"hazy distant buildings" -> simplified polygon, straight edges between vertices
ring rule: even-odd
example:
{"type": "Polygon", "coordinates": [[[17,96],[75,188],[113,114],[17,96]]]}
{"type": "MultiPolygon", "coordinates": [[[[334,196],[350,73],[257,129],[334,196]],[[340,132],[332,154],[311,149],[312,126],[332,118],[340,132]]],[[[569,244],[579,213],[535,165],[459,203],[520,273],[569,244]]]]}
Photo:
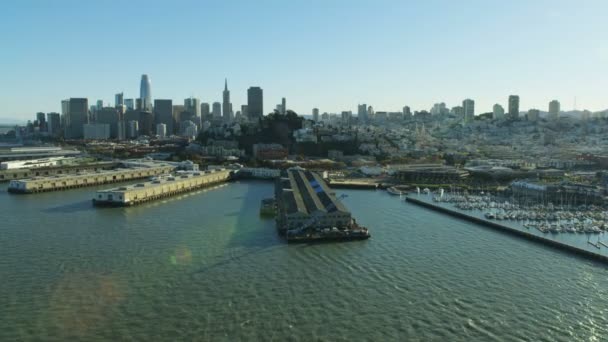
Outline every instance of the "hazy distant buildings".
{"type": "Polygon", "coordinates": [[[198,131],[196,124],[193,122],[188,120],[181,123],[182,128],[181,126],[182,133],[181,135],[187,138],[192,139],[196,138],[198,131]]]}
{"type": "Polygon", "coordinates": [[[464,115],[465,122],[470,122],[474,120],[475,110],[475,105],[474,100],[470,99],[465,99],[462,104],[464,115]]]}
{"type": "Polygon", "coordinates": [[[557,119],[560,112],[560,103],[558,100],[554,100],[549,103],[548,119],[551,120],[555,120],[557,119]]]}
{"type": "Polygon", "coordinates": [[[540,116],[540,111],[537,109],[530,109],[527,114],[527,120],[535,122],[539,120],[540,116]]]}
{"type": "Polygon", "coordinates": [[[313,108],[312,113],[312,117],[314,122],[319,122],[319,109],[317,108],[313,108]]]}
{"type": "Polygon", "coordinates": [[[262,88],[258,87],[250,87],[248,90],[248,110],[249,118],[253,120],[257,120],[263,116],[263,92],[262,88]]]}
{"type": "Polygon", "coordinates": [[[154,121],[157,128],[157,135],[158,133],[158,125],[163,124],[165,128],[165,135],[171,135],[175,133],[173,110],[172,99],[155,99],[154,102],[154,121]]]}
{"type": "Polygon", "coordinates": [[[509,119],[514,120],[515,120],[519,118],[519,109],[520,99],[518,95],[510,95],[508,99],[508,111],[509,119]]]}
{"type": "Polygon", "coordinates": [[[122,92],[120,93],[115,94],[115,107],[117,107],[125,105],[124,100],[124,93],[122,92]]]}
{"type": "Polygon", "coordinates": [[[224,122],[231,122],[233,118],[232,115],[232,106],[230,102],[230,91],[228,90],[227,83],[227,79],[225,79],[225,87],[223,93],[223,97],[222,108],[223,118],[224,122]]]}
{"type": "Polygon", "coordinates": [[[84,137],[83,125],[89,123],[88,110],[88,99],[84,98],[71,98],[62,102],[62,111],[64,111],[65,131],[65,137],[68,139],[80,139],[84,137]]]}
{"type": "Polygon", "coordinates": [[[153,114],[150,112],[146,111],[143,111],[139,112],[139,131],[140,135],[152,136],[154,132],[154,121],[153,114]]]}
{"type": "Polygon", "coordinates": [[[496,119],[500,119],[504,118],[505,111],[503,107],[499,104],[495,104],[493,107],[493,118],[496,119]]]}
{"type": "Polygon", "coordinates": [[[145,74],[141,77],[140,89],[141,109],[148,112],[152,112],[151,88],[151,82],[149,76],[145,74]]]}
{"type": "Polygon", "coordinates": [[[247,118],[249,118],[248,111],[248,106],[246,105],[241,105],[241,113],[242,117],[247,118]]]}
{"type": "Polygon", "coordinates": [[[404,118],[404,119],[408,119],[412,117],[412,115],[411,110],[409,106],[404,106],[402,110],[404,118]]]}
{"type": "Polygon", "coordinates": [[[138,121],[134,120],[132,120],[128,122],[128,126],[127,133],[128,138],[137,138],[139,133],[139,126],[138,121]]]}

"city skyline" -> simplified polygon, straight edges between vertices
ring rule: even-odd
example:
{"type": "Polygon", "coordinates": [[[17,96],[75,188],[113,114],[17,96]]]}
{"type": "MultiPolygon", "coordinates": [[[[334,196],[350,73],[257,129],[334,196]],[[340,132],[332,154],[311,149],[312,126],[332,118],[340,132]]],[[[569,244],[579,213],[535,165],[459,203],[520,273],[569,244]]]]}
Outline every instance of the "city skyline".
{"type": "Polygon", "coordinates": [[[272,1],[263,5],[241,2],[235,12],[235,5],[187,3],[191,10],[186,13],[172,14],[166,4],[152,3],[149,7],[137,2],[119,6],[122,13],[140,13],[147,21],[125,21],[120,25],[99,29],[97,24],[115,14],[116,6],[62,1],[51,4],[37,1],[26,1],[7,6],[0,27],[7,35],[0,71],[5,76],[0,88],[4,105],[0,117],[26,121],[37,112],[61,112],[61,100],[72,97],[112,103],[115,94],[124,92],[124,98],[137,98],[139,93],[138,77],[147,73],[154,84],[152,99],[173,99],[175,103],[192,96],[208,103],[222,102],[221,83],[226,78],[230,79],[231,101],[235,109],[247,103],[247,89],[253,85],[263,88],[265,114],[286,96],[290,108],[300,114],[310,114],[313,107],[325,112],[356,111],[358,103],[366,103],[381,111],[399,111],[406,105],[415,110],[428,110],[439,101],[455,107],[468,97],[475,100],[476,114],[492,111],[495,102],[506,108],[508,95],[519,94],[521,110],[536,108],[546,111],[551,100],[558,99],[564,112],[573,109],[599,111],[607,109],[602,81],[608,74],[608,52],[602,32],[608,31],[608,25],[601,17],[608,7],[605,2],[591,1],[582,7],[565,1],[512,2],[498,5],[474,1],[464,5],[443,1],[421,4],[403,4],[394,0],[377,3],[337,2],[328,5],[321,2],[284,4],[272,1]],[[155,49],[146,54],[141,47],[157,45],[165,41],[173,47],[188,47],[188,53],[177,54],[155,49]],[[74,16],[82,17],[77,23],[82,29],[72,31],[72,26],[40,24],[49,21],[62,22],[74,16]],[[154,24],[161,15],[166,16],[167,24],[161,28],[154,24]],[[111,48],[118,41],[121,54],[110,54],[111,48]],[[186,19],[193,25],[170,25],[186,19]],[[331,23],[337,14],[342,19],[339,25],[331,23]],[[505,25],[509,20],[517,20],[518,26],[505,25]],[[213,13],[204,20],[199,19],[201,13],[213,13]],[[219,54],[208,53],[210,48],[223,52],[219,54]],[[136,43],[128,37],[141,36],[136,43]]]}

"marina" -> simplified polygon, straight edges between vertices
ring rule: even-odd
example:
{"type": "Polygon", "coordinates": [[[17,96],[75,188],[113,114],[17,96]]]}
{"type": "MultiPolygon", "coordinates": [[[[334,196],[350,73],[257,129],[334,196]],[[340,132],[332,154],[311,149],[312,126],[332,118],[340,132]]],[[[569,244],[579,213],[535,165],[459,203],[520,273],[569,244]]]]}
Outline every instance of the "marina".
{"type": "Polygon", "coordinates": [[[543,244],[586,257],[604,262],[608,262],[608,249],[600,248],[603,243],[600,243],[603,233],[599,235],[590,233],[584,234],[552,234],[547,231],[543,232],[525,227],[523,222],[519,221],[499,221],[494,219],[486,218],[483,210],[477,209],[471,209],[465,210],[460,208],[452,202],[439,200],[431,194],[414,194],[406,197],[406,201],[410,203],[428,208],[433,210],[505,232],[520,236],[532,241],[539,242],[543,244]]]}
{"type": "Polygon", "coordinates": [[[98,206],[131,206],[176,195],[182,193],[191,191],[226,181],[230,178],[230,170],[222,169],[215,169],[207,171],[178,171],[174,174],[155,177],[150,181],[111,189],[97,191],[93,199],[93,203],[98,206]]]}

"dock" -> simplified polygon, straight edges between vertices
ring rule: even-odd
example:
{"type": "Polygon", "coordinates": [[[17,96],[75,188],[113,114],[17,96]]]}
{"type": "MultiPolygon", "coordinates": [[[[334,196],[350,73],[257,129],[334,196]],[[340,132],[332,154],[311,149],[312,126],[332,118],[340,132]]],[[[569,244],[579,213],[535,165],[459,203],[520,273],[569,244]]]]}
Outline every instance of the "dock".
{"type": "Polygon", "coordinates": [[[94,206],[111,206],[122,207],[135,205],[176,195],[227,181],[230,177],[231,170],[221,169],[206,171],[179,171],[173,175],[160,177],[154,180],[137,184],[110,189],[97,191],[93,199],[94,206]]]}
{"type": "Polygon", "coordinates": [[[608,256],[585,249],[541,236],[533,234],[527,231],[521,230],[489,220],[474,216],[458,210],[435,204],[431,202],[420,199],[410,196],[406,197],[407,202],[434,210],[448,215],[462,219],[507,233],[526,238],[526,239],[569,252],[592,259],[608,263],[608,256]]]}
{"type": "Polygon", "coordinates": [[[34,168],[27,168],[0,170],[0,182],[8,182],[12,180],[16,180],[37,177],[44,177],[57,175],[76,174],[84,172],[88,172],[104,170],[110,170],[119,167],[119,162],[95,162],[93,163],[87,163],[72,165],[68,165],[34,168]]]}
{"type": "Polygon", "coordinates": [[[8,189],[9,193],[26,194],[31,194],[44,192],[55,191],[120,182],[152,177],[168,173],[174,170],[175,166],[169,164],[157,163],[146,167],[143,166],[110,170],[100,170],[89,172],[83,172],[75,174],[68,174],[43,177],[35,177],[30,179],[14,180],[10,181],[8,189]]]}

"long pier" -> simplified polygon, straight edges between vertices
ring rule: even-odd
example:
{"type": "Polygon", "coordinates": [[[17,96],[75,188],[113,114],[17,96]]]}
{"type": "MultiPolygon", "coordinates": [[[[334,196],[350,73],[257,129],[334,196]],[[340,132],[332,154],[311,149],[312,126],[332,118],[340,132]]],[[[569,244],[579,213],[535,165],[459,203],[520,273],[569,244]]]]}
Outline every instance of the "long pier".
{"type": "Polygon", "coordinates": [[[174,166],[167,164],[159,164],[148,167],[138,167],[109,170],[102,170],[77,174],[59,175],[44,177],[36,177],[31,179],[15,180],[11,180],[9,184],[8,191],[12,193],[20,193],[29,194],[70,189],[125,181],[146,178],[168,173],[174,170],[174,166]]]}
{"type": "Polygon", "coordinates": [[[96,162],[94,163],[86,163],[74,165],[68,165],[47,167],[0,170],[0,182],[8,182],[12,180],[16,180],[37,177],[45,177],[57,175],[76,174],[84,172],[89,172],[114,169],[119,166],[119,162],[96,162]]]}
{"type": "Polygon", "coordinates": [[[188,192],[219,183],[227,181],[230,177],[231,170],[220,169],[209,171],[199,171],[179,172],[174,175],[161,177],[152,181],[110,189],[97,191],[93,199],[93,203],[98,206],[115,206],[122,207],[135,205],[188,192]]]}
{"type": "Polygon", "coordinates": [[[500,231],[526,238],[532,241],[563,250],[574,253],[578,255],[608,263],[608,257],[591,251],[558,241],[550,239],[540,236],[495,222],[467,214],[456,209],[452,209],[409,196],[406,197],[406,201],[424,207],[455,217],[492,228],[500,231]]]}

